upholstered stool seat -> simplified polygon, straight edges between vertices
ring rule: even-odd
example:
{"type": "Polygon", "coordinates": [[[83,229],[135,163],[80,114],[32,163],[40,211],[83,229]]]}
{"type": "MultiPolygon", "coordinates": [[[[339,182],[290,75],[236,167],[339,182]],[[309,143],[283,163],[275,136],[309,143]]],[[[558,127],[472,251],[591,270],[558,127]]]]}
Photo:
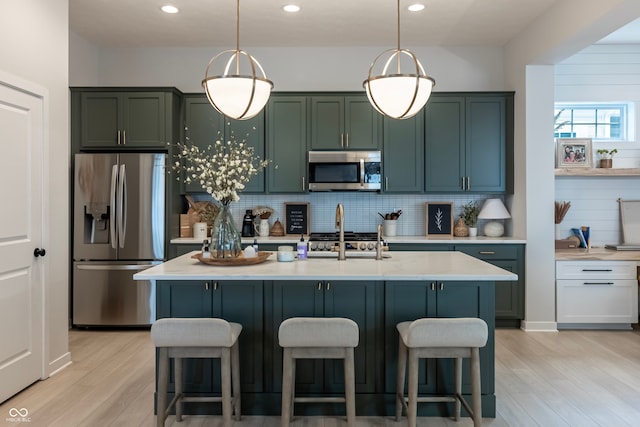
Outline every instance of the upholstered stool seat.
{"type": "Polygon", "coordinates": [[[279,327],[279,343],[283,350],[282,410],[281,423],[283,427],[288,426],[292,417],[295,402],[345,402],[346,406],[347,420],[349,426],[355,426],[355,380],[354,349],[359,344],[359,327],[354,321],[344,318],[307,318],[299,317],[286,319],[279,327]],[[295,397],[295,367],[296,359],[344,359],[344,369],[345,397],[295,397]]]}
{"type": "Polygon", "coordinates": [[[415,427],[417,414],[417,402],[455,402],[455,419],[460,420],[461,403],[473,419],[474,427],[481,427],[481,397],[479,348],[485,347],[488,337],[488,327],[484,320],[476,318],[424,318],[409,322],[402,322],[396,325],[399,335],[398,365],[396,391],[396,420],[400,419],[403,407],[405,407],[410,427],[415,427]],[[455,391],[453,396],[444,396],[418,397],[418,363],[420,358],[455,358],[454,369],[455,391]],[[469,358],[471,362],[472,409],[462,396],[462,358],[469,358]],[[409,362],[408,381],[408,399],[404,397],[405,374],[408,357],[409,362]]]}
{"type": "Polygon", "coordinates": [[[171,409],[175,404],[177,421],[182,421],[182,402],[221,402],[224,425],[230,427],[232,412],[234,412],[236,421],[241,418],[238,338],[242,330],[242,325],[215,318],[167,318],[158,320],[151,326],[151,338],[158,351],[158,381],[157,426],[162,427],[171,409]],[[183,397],[182,358],[221,358],[221,397],[183,397]],[[169,358],[174,358],[175,384],[175,396],[167,406],[169,374],[169,358]],[[233,381],[233,393],[230,385],[233,381]]]}

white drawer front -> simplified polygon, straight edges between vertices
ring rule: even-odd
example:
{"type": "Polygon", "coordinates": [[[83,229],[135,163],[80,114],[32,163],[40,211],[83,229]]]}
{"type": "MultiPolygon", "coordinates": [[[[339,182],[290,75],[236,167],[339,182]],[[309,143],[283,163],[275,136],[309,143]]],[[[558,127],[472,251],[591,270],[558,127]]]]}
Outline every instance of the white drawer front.
{"type": "Polygon", "coordinates": [[[556,281],[557,303],[557,323],[636,323],[638,319],[638,282],[634,280],[599,280],[585,279],[583,280],[560,280],[556,281]]]}
{"type": "Polygon", "coordinates": [[[636,279],[636,263],[627,261],[556,261],[556,279],[593,279],[636,279]]]}

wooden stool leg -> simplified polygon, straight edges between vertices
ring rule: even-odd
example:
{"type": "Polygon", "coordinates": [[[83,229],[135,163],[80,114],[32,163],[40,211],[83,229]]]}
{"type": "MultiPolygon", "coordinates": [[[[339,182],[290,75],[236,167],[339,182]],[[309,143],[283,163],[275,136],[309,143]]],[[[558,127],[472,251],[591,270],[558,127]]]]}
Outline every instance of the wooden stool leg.
{"type": "Polygon", "coordinates": [[[158,359],[158,382],[157,405],[157,427],[164,427],[164,423],[166,416],[167,397],[169,376],[169,369],[168,348],[159,348],[158,351],[159,356],[158,359]]]}
{"type": "Polygon", "coordinates": [[[231,351],[231,360],[232,376],[233,394],[232,392],[234,406],[235,420],[240,422],[241,416],[241,396],[240,379],[239,356],[239,346],[237,340],[236,343],[232,346],[231,351]]]}
{"type": "Polygon", "coordinates": [[[471,348],[471,371],[472,393],[473,414],[472,418],[474,423],[474,427],[480,427],[482,424],[481,393],[481,380],[480,367],[479,348],[471,348]]]}
{"type": "Polygon", "coordinates": [[[404,400],[405,377],[406,373],[407,349],[401,337],[399,340],[398,355],[397,368],[396,391],[396,421],[399,421],[402,415],[402,411],[404,400]]]}
{"type": "Polygon", "coordinates": [[[455,389],[454,394],[456,398],[455,401],[455,406],[454,410],[455,412],[454,416],[456,421],[460,421],[461,409],[461,404],[460,399],[462,395],[462,358],[455,358],[454,365],[454,375],[455,389]]]}
{"type": "Polygon", "coordinates": [[[231,400],[231,377],[230,348],[223,348],[221,354],[221,372],[222,404],[222,408],[223,422],[224,426],[229,427],[231,426],[232,403],[231,400]]]}
{"type": "Polygon", "coordinates": [[[183,362],[182,358],[174,357],[175,391],[175,396],[177,397],[175,405],[176,409],[176,421],[180,422],[182,421],[183,407],[182,401],[183,387],[183,362]]]}
{"type": "Polygon", "coordinates": [[[349,427],[355,427],[355,378],[354,355],[354,349],[352,348],[345,349],[344,370],[345,394],[347,419],[347,423],[349,427]]]}
{"type": "Polygon", "coordinates": [[[413,349],[409,349],[408,354],[409,363],[408,380],[408,403],[407,414],[409,427],[416,427],[417,417],[418,377],[419,358],[415,353],[413,349]]]}
{"type": "Polygon", "coordinates": [[[288,427],[290,423],[290,420],[293,409],[292,410],[293,403],[292,388],[292,384],[295,379],[293,377],[293,365],[295,362],[291,355],[291,348],[283,348],[283,366],[282,391],[281,427],[288,427]]]}

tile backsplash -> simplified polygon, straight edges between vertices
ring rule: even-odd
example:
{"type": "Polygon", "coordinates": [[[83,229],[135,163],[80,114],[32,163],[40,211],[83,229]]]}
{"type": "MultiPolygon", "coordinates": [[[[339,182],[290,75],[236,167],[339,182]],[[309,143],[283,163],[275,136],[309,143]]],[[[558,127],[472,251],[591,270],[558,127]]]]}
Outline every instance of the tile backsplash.
{"type": "MultiPolygon", "coordinates": [[[[343,192],[324,192],[295,195],[263,195],[241,194],[241,199],[232,205],[235,220],[239,228],[246,209],[251,209],[257,206],[269,206],[275,211],[270,220],[271,226],[278,217],[284,226],[284,202],[308,202],[310,206],[310,232],[335,232],[335,211],[338,203],[343,203],[345,214],[345,230],[361,232],[373,232],[382,220],[378,214],[395,211],[402,209],[402,214],[398,221],[397,235],[401,236],[426,235],[425,202],[454,202],[454,223],[462,210],[463,205],[471,201],[478,201],[479,207],[488,196],[484,195],[408,195],[393,195],[373,193],[343,192]]],[[[194,195],[195,200],[211,200],[208,195],[194,195]]],[[[484,223],[479,220],[479,228],[484,223]]]]}

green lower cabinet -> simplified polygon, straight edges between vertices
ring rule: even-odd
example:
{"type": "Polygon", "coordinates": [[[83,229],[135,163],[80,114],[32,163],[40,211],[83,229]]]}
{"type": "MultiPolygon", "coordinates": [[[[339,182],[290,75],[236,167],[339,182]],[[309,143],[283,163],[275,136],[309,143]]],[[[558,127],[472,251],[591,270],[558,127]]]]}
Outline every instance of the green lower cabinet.
{"type": "MultiPolygon", "coordinates": [[[[398,323],[428,317],[474,317],[484,319],[488,324],[489,336],[487,345],[480,350],[481,368],[481,392],[483,396],[483,416],[491,416],[495,409],[494,358],[494,331],[495,323],[492,315],[494,303],[494,287],[488,282],[420,282],[386,281],[385,286],[385,393],[389,395],[396,392],[398,337],[396,326],[398,323]]],[[[448,359],[421,359],[419,367],[418,394],[450,394],[453,389],[453,361],[448,359]]],[[[445,405],[418,405],[419,415],[452,415],[445,405]]],[[[468,360],[463,365],[463,395],[470,395],[471,389],[468,360]]]]}
{"type": "MultiPolygon", "coordinates": [[[[243,329],[239,339],[241,383],[242,393],[255,393],[262,392],[264,388],[263,357],[264,342],[263,333],[263,281],[249,280],[247,281],[161,281],[157,283],[157,318],[175,317],[173,318],[217,317],[242,324],[243,329]]],[[[184,361],[185,393],[195,395],[202,393],[220,393],[220,370],[219,359],[190,359],[184,361]]],[[[169,389],[173,393],[173,367],[171,373],[169,389]]],[[[200,411],[205,406],[199,405],[196,411],[200,411]]]]}
{"type": "MultiPolygon", "coordinates": [[[[379,369],[382,356],[381,352],[382,344],[379,340],[382,314],[382,284],[378,282],[354,281],[304,281],[300,282],[284,281],[273,281],[273,311],[270,321],[274,339],[273,346],[273,392],[281,393],[282,375],[282,348],[278,345],[277,334],[280,323],[290,317],[344,317],[352,319],[358,324],[360,336],[359,345],[355,350],[356,382],[356,393],[372,393],[376,391],[376,379],[382,375],[379,369]]],[[[341,360],[299,360],[296,369],[296,393],[301,395],[308,394],[344,394],[343,364],[341,360]]]]}

